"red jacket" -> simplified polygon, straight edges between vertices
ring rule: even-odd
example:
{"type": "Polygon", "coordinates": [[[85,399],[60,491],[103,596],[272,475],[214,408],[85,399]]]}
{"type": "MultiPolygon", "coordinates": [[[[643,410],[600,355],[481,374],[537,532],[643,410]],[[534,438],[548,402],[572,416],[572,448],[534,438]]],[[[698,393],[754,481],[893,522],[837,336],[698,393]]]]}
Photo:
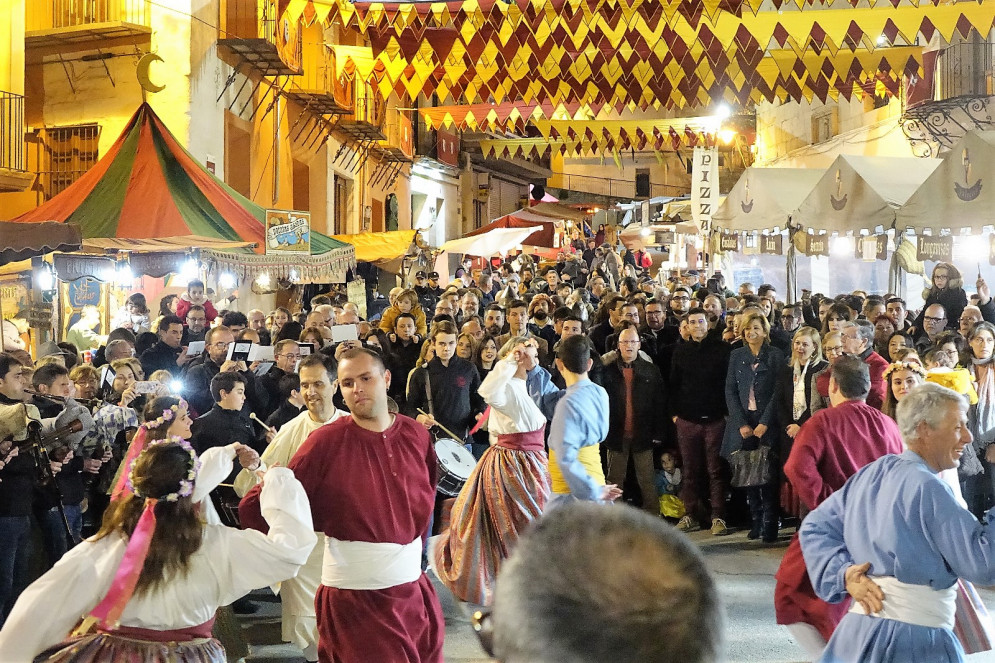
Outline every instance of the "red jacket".
{"type": "MultiPolygon", "coordinates": [[[[185,320],[192,303],[184,293],[177,298],[176,315],[186,324],[185,320]]],[[[202,305],[205,310],[208,328],[217,316],[217,312],[214,306],[210,300],[206,300],[202,305]]]]}

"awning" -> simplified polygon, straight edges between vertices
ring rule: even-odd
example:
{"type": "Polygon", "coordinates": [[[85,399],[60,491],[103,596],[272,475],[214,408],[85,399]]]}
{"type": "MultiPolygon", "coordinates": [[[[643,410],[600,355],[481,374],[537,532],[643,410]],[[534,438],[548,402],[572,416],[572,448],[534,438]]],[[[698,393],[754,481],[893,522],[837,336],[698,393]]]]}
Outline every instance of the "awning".
{"type": "Polygon", "coordinates": [[[908,157],[873,157],[841,155],[828,168],[809,195],[802,201],[792,219],[793,223],[815,230],[844,232],[873,231],[878,227],[889,229],[895,220],[897,211],[940,164],[943,160],[908,157]]]}
{"type": "Polygon", "coordinates": [[[557,227],[557,221],[551,217],[533,213],[526,209],[522,209],[494,220],[488,224],[467,234],[468,237],[487,233],[496,228],[520,228],[531,227],[533,231],[526,241],[517,243],[548,248],[560,249],[559,235],[558,231],[562,226],[562,220],[559,224],[560,228],[557,227]]]}
{"type": "Polygon", "coordinates": [[[163,252],[182,252],[199,248],[220,250],[251,249],[255,247],[254,242],[234,241],[193,235],[185,237],[148,238],[139,239],[121,238],[89,238],[82,241],[82,250],[89,253],[140,252],[156,253],[163,252]]]}
{"type": "Polygon", "coordinates": [[[968,132],[951,148],[946,157],[897,212],[896,225],[898,229],[909,228],[917,229],[929,228],[937,233],[941,228],[950,229],[971,228],[979,232],[983,226],[995,224],[995,183],[991,179],[991,173],[995,171],[995,131],[973,131],[968,132]]]}
{"type": "Polygon", "coordinates": [[[356,260],[362,262],[385,262],[397,259],[406,255],[414,239],[416,230],[400,230],[394,231],[353,234],[333,235],[332,238],[355,246],[356,260]]]}
{"type": "Polygon", "coordinates": [[[589,215],[575,208],[559,203],[541,202],[527,208],[527,211],[556,219],[571,220],[577,222],[584,221],[589,215]]]}
{"type": "Polygon", "coordinates": [[[785,228],[791,216],[802,202],[813,190],[826,171],[818,169],[790,168],[770,168],[748,167],[728,194],[711,219],[714,226],[731,232],[744,231],[755,231],[774,228],[785,228]]]}
{"type": "Polygon", "coordinates": [[[73,251],[80,249],[81,237],[80,227],[74,225],[52,222],[24,223],[0,222],[0,266],[57,251],[73,251]]]}
{"type": "Polygon", "coordinates": [[[503,255],[526,243],[525,240],[541,229],[534,227],[496,227],[479,234],[474,234],[461,238],[448,241],[442,245],[441,250],[450,252],[482,257],[487,257],[499,254],[503,255]]]}

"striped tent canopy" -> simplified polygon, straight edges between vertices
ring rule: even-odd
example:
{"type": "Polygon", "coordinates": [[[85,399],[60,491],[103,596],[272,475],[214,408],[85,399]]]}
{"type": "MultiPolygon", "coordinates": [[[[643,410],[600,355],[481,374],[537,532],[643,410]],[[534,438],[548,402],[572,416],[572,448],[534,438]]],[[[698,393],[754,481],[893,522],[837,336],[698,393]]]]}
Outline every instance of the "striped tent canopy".
{"type": "Polygon", "coordinates": [[[264,210],[209,173],[183,148],[148,104],[142,103],[119,137],[97,164],[69,187],[42,205],[19,216],[14,221],[54,221],[74,223],[80,227],[84,238],[125,238],[129,239],[202,237],[255,243],[262,250],[264,234],[264,210]]]}

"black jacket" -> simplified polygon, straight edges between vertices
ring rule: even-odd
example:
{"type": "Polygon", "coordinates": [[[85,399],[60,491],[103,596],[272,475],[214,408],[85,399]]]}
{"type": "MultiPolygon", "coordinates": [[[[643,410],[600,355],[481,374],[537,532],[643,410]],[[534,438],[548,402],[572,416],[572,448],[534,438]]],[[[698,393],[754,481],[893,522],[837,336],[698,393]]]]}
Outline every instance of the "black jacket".
{"type": "Polygon", "coordinates": [[[300,414],[304,408],[298,408],[290,403],[288,400],[284,400],[276,409],[265,421],[267,425],[277,430],[300,414]]]}
{"type": "MultiPolygon", "coordinates": [[[[631,450],[637,452],[653,449],[653,439],[664,440],[664,422],[667,415],[667,401],[666,386],[657,365],[637,357],[632,364],[634,375],[632,406],[634,410],[634,435],[631,450]]],[[[609,396],[609,432],[603,444],[606,448],[616,451],[622,451],[626,410],[627,394],[626,386],[620,359],[605,366],[603,376],[603,385],[609,396]]]]}
{"type": "Polygon", "coordinates": [[[727,414],[725,399],[725,385],[730,353],[730,346],[709,333],[701,343],[692,340],[677,344],[671,357],[670,396],[670,414],[692,422],[709,422],[719,420],[727,414]]]}
{"type": "Polygon", "coordinates": [[[399,406],[403,408],[406,398],[406,387],[409,373],[414,369],[421,351],[421,343],[411,342],[406,346],[399,340],[392,342],[390,338],[392,335],[385,335],[386,340],[385,347],[385,362],[391,373],[391,383],[387,393],[399,406]]]}
{"type": "MultiPolygon", "coordinates": [[[[220,371],[220,366],[208,356],[202,363],[188,371],[184,380],[185,384],[183,392],[191,406],[199,414],[205,414],[214,407],[214,400],[211,393],[210,386],[212,380],[220,371]]],[[[251,371],[239,371],[245,382],[246,401],[243,410],[245,417],[250,412],[261,412],[264,408],[264,404],[260,402],[255,376],[251,371]]]]}
{"type": "Polygon", "coordinates": [[[260,453],[265,450],[265,445],[257,444],[256,434],[252,423],[246,415],[239,411],[224,409],[216,405],[209,412],[194,420],[192,428],[191,444],[199,454],[212,447],[222,447],[237,442],[241,443],[256,449],[260,453]]]}
{"type": "Polygon", "coordinates": [[[167,370],[175,377],[181,375],[181,367],[177,365],[176,360],[183,348],[173,348],[160,340],[154,345],[143,353],[139,359],[147,380],[156,370],[167,370]]]}
{"type": "Polygon", "coordinates": [[[261,408],[255,412],[260,419],[265,420],[275,411],[280,404],[279,382],[287,373],[273,364],[265,374],[256,378],[256,385],[257,399],[261,408]]]}
{"type": "MultiPolygon", "coordinates": [[[[413,418],[417,418],[419,409],[433,413],[436,420],[455,434],[460,436],[459,441],[464,439],[468,431],[475,423],[475,415],[483,412],[486,406],[478,391],[481,381],[476,367],[470,362],[454,355],[447,367],[436,357],[425,368],[412,371],[407,392],[405,414],[413,418]],[[426,390],[426,381],[431,383],[432,405],[430,409],[426,390]]],[[[445,431],[440,431],[442,435],[449,436],[445,431]]]]}

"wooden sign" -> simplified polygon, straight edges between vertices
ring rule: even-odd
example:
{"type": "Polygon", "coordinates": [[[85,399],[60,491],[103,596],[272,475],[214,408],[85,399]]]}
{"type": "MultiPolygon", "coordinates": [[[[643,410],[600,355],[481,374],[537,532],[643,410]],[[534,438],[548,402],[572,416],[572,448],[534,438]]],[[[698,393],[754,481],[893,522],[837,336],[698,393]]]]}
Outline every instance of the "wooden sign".
{"type": "Polygon", "coordinates": [[[266,209],[266,232],[265,253],[278,255],[297,254],[310,254],[310,212],[303,211],[266,209]]]}
{"type": "Polygon", "coordinates": [[[783,255],[783,239],[781,233],[773,235],[760,235],[760,254],[783,255]]]}
{"type": "Polygon", "coordinates": [[[720,250],[723,252],[736,252],[740,250],[740,242],[738,234],[726,234],[724,233],[720,235],[720,250]]]}
{"type": "Polygon", "coordinates": [[[855,243],[855,258],[866,261],[883,260],[887,260],[887,234],[878,234],[878,235],[857,237],[855,243]]]}
{"type": "Polygon", "coordinates": [[[921,261],[925,260],[950,262],[952,260],[953,236],[921,236],[917,237],[917,260],[921,261]]]}
{"type": "Polygon", "coordinates": [[[803,243],[803,254],[811,256],[829,256],[829,249],[830,237],[828,234],[818,235],[810,235],[805,232],[803,243]]]}
{"type": "Polygon", "coordinates": [[[657,231],[655,234],[655,243],[661,245],[671,245],[676,243],[676,233],[671,231],[657,231]]]}

